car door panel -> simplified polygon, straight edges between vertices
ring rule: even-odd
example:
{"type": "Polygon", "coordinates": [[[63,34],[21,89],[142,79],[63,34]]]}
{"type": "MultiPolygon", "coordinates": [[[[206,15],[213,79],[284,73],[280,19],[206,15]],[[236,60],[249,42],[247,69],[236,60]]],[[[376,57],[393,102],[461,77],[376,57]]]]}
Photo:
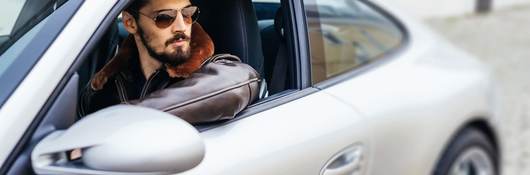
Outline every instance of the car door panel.
{"type": "MultiPolygon", "coordinates": [[[[325,93],[317,92],[302,98],[223,126],[201,133],[206,145],[206,155],[203,161],[199,166],[184,174],[318,174],[326,163],[335,155],[349,146],[357,144],[369,147],[369,129],[363,122],[363,118],[350,106],[325,93]]],[[[369,154],[366,148],[362,154],[369,154]]]]}

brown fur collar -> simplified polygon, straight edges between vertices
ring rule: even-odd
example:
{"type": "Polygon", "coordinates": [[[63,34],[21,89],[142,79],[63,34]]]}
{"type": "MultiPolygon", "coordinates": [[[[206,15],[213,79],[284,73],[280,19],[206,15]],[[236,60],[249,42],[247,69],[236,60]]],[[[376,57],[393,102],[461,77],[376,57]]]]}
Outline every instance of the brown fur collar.
{"type": "MultiPolygon", "coordinates": [[[[192,26],[191,43],[190,41],[191,51],[191,58],[183,64],[175,66],[166,65],[166,69],[170,77],[176,78],[177,77],[187,77],[200,68],[201,65],[206,59],[214,54],[214,44],[210,37],[203,29],[200,24],[194,23],[192,26]]],[[[122,43],[117,54],[98,72],[94,76],[91,80],[90,85],[93,90],[101,90],[110,77],[127,67],[128,59],[137,54],[137,50],[134,38],[131,34],[122,43]]]]}

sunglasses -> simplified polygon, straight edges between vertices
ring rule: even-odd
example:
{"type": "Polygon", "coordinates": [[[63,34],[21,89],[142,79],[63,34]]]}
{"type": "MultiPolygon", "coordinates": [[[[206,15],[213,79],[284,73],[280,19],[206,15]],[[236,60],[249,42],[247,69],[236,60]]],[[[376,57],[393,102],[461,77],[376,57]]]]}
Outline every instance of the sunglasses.
{"type": "Polygon", "coordinates": [[[181,9],[162,10],[157,12],[157,13],[154,17],[149,15],[144,14],[138,11],[138,13],[145,16],[150,18],[154,21],[156,26],[160,28],[165,28],[169,27],[173,23],[177,16],[179,12],[182,16],[186,24],[191,24],[197,21],[199,17],[200,11],[198,7],[196,6],[189,6],[181,9]]]}

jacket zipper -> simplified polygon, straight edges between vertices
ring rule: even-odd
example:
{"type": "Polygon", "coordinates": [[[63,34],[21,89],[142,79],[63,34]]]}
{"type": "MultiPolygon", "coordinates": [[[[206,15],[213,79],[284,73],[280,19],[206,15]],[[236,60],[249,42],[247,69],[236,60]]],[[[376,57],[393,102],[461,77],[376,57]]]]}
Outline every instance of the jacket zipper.
{"type": "Polygon", "coordinates": [[[117,79],[116,78],[115,82],[120,99],[121,102],[127,104],[127,99],[129,98],[127,98],[125,89],[121,81],[117,79]]]}
{"type": "Polygon", "coordinates": [[[141,92],[140,99],[143,99],[146,95],[150,85],[152,81],[160,72],[160,70],[157,70],[154,74],[153,72],[153,76],[152,74],[144,85],[141,92]]]}

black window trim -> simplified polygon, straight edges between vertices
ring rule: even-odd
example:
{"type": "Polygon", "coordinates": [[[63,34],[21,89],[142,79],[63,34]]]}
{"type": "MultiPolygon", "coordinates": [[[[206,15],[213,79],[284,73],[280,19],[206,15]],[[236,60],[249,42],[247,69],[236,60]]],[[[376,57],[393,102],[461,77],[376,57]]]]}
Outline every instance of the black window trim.
{"type": "MultiPolygon", "coordinates": [[[[394,15],[383,9],[374,3],[369,0],[357,0],[368,6],[387,19],[398,28],[401,32],[403,37],[399,45],[384,53],[377,57],[372,61],[359,66],[338,74],[327,79],[321,82],[314,84],[313,87],[320,89],[324,89],[330,87],[346,80],[363,74],[373,69],[389,62],[394,59],[403,52],[410,46],[410,35],[409,31],[402,22],[397,19],[394,15]]],[[[308,19],[307,18],[304,12],[304,19],[308,19]]],[[[307,28],[308,26],[306,23],[305,25],[307,28]]]]}
{"type": "Polygon", "coordinates": [[[294,55],[290,56],[293,58],[296,58],[294,63],[295,67],[295,74],[298,79],[296,82],[298,87],[305,88],[311,87],[311,66],[310,57],[311,59],[310,51],[309,38],[306,24],[306,20],[304,8],[302,0],[298,1],[291,1],[290,3],[284,0],[285,6],[289,7],[289,11],[290,15],[288,23],[291,25],[288,29],[289,30],[288,34],[292,34],[292,36],[287,36],[288,39],[292,39],[291,44],[293,46],[292,50],[294,50],[294,55]]]}

